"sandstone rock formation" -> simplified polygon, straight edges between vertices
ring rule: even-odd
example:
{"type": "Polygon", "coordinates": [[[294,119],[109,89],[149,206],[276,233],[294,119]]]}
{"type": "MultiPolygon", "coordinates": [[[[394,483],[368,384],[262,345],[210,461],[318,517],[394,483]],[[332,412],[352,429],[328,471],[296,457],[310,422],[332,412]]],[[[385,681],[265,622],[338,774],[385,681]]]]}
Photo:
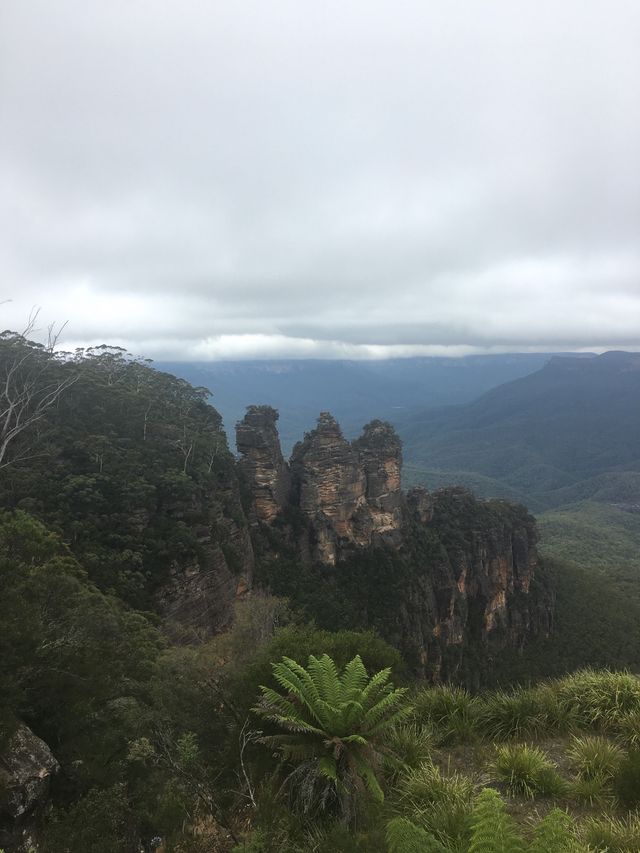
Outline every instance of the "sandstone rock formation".
{"type": "Polygon", "coordinates": [[[289,498],[290,482],[288,467],[282,455],[276,424],[279,412],[268,406],[249,406],[243,420],[236,425],[237,448],[240,454],[239,468],[250,487],[252,498],[252,511],[258,521],[270,523],[285,506],[289,498]]]}
{"type": "MultiPolygon", "coordinates": [[[[321,564],[336,590],[339,612],[351,612],[349,627],[376,627],[388,640],[404,651],[416,670],[434,679],[456,677],[474,654],[479,671],[504,649],[518,647],[534,636],[547,636],[551,628],[552,596],[537,554],[535,521],[524,508],[498,501],[479,501],[463,489],[445,489],[433,495],[417,486],[404,495],[401,490],[402,449],[400,440],[391,425],[376,420],[365,426],[362,435],[352,443],[345,439],[337,422],[328,412],[321,413],[316,426],[295,447],[288,467],[283,460],[276,429],[277,413],[266,407],[252,407],[238,427],[239,462],[251,495],[253,518],[270,526],[269,549],[280,540],[284,551],[295,554],[301,568],[321,564]],[[281,514],[286,507],[289,519],[298,519],[293,526],[281,514]]],[[[274,560],[274,592],[290,596],[290,587],[278,588],[277,556],[264,558],[274,560]]],[[[322,623],[324,612],[310,614],[322,623]]]]}
{"type": "Polygon", "coordinates": [[[288,467],[283,459],[276,429],[277,412],[269,407],[250,407],[244,419],[237,426],[237,444],[240,455],[239,465],[251,494],[251,513],[257,520],[272,523],[287,504],[298,509],[309,525],[309,551],[313,559],[333,565],[350,546],[362,547],[383,543],[397,548],[401,545],[402,507],[403,501],[400,484],[401,464],[401,443],[392,426],[377,420],[365,426],[362,437],[351,443],[345,439],[338,424],[330,413],[321,413],[316,426],[295,447],[288,467]]]}
{"type": "Polygon", "coordinates": [[[320,415],[316,429],[306,434],[304,440],[295,446],[291,460],[294,499],[301,512],[310,522],[315,544],[315,556],[322,562],[333,564],[337,559],[341,542],[363,545],[367,544],[366,477],[357,454],[349,442],[345,440],[338,424],[328,412],[320,415]]]}

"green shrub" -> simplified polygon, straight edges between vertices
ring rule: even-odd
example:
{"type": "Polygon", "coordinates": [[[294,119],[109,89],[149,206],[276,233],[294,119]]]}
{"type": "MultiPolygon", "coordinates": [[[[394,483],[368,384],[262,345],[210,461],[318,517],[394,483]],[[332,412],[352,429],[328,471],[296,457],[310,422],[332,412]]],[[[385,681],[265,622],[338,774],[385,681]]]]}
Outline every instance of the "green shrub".
{"type": "Polygon", "coordinates": [[[629,810],[640,807],[640,750],[634,750],[625,756],[621,761],[613,778],[613,789],[618,802],[625,808],[629,810]]]}
{"type": "Polygon", "coordinates": [[[635,748],[640,748],[640,711],[633,711],[625,713],[619,718],[616,729],[621,741],[625,746],[635,748]]]}
{"type": "Polygon", "coordinates": [[[425,762],[419,767],[409,771],[401,778],[397,791],[402,807],[409,811],[411,817],[446,846],[459,843],[466,837],[468,830],[468,819],[474,795],[475,787],[470,778],[454,772],[445,774],[431,762],[425,762]]]}
{"type": "Polygon", "coordinates": [[[613,799],[613,794],[611,785],[612,779],[607,776],[600,775],[587,778],[579,777],[572,782],[569,787],[567,793],[576,799],[592,807],[598,805],[603,806],[610,805],[613,799]]]}
{"type": "Polygon", "coordinates": [[[584,736],[572,738],[571,746],[567,751],[567,755],[579,777],[584,780],[611,778],[615,773],[623,757],[622,751],[615,743],[601,736],[584,736]]]}
{"type": "MultiPolygon", "coordinates": [[[[389,731],[385,739],[385,744],[391,752],[405,768],[416,768],[421,764],[429,761],[433,750],[434,741],[431,729],[412,721],[396,725],[389,731]]],[[[391,777],[397,774],[397,763],[391,767],[391,777]]]]}
{"type": "Polygon", "coordinates": [[[479,727],[483,735],[492,740],[503,740],[535,735],[545,729],[547,720],[537,691],[521,689],[510,692],[499,690],[485,697],[479,715],[479,727]]]}
{"type": "Polygon", "coordinates": [[[622,718],[631,712],[640,711],[640,679],[629,672],[611,672],[606,670],[600,671],[585,669],[554,683],[560,700],[570,712],[574,713],[578,724],[583,727],[604,730],[614,730],[622,718]]]}
{"type": "Polygon", "coordinates": [[[499,780],[505,783],[508,793],[512,796],[522,796],[528,798],[533,798],[537,796],[557,796],[562,794],[566,787],[564,782],[557,772],[555,766],[538,747],[526,745],[506,745],[498,748],[494,766],[495,771],[499,780]]]}
{"type": "Polygon", "coordinates": [[[390,853],[447,853],[446,849],[434,836],[405,818],[397,817],[390,821],[387,827],[387,845],[390,853]]]}
{"type": "Polygon", "coordinates": [[[414,714],[417,721],[432,728],[437,742],[442,745],[472,740],[477,736],[477,721],[480,702],[463,688],[449,685],[439,685],[418,691],[414,697],[414,714]]]}
{"type": "Polygon", "coordinates": [[[623,819],[607,816],[588,819],[585,824],[584,841],[594,853],[637,853],[640,849],[640,816],[635,814],[623,819]]]}

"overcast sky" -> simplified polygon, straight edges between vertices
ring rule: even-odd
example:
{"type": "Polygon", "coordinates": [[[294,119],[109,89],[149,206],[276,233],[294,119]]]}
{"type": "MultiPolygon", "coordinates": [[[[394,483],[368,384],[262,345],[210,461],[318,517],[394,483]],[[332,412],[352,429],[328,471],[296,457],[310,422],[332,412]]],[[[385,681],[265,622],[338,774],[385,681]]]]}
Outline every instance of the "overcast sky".
{"type": "Polygon", "coordinates": [[[109,341],[155,358],[354,357],[483,351],[640,348],[640,3],[636,0],[393,0],[255,0],[0,0],[0,249],[1,327],[20,328],[32,306],[41,306],[42,321],[67,321],[67,345],[109,341]]]}

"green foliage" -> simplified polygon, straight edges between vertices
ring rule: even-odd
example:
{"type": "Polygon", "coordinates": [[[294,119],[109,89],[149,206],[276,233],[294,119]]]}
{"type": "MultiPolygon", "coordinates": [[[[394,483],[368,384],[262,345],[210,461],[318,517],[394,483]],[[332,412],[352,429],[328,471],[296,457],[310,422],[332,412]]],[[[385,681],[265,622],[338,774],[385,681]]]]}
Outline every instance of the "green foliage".
{"type": "Polygon", "coordinates": [[[559,700],[574,713],[578,724],[586,728],[609,730],[613,730],[628,713],[640,710],[640,678],[628,672],[597,671],[592,669],[584,669],[556,682],[556,689],[559,700]]]}
{"type": "Polygon", "coordinates": [[[261,700],[255,712],[287,733],[265,737],[264,741],[277,749],[285,763],[294,763],[294,769],[287,778],[308,801],[302,804],[305,811],[325,805],[333,794],[346,820],[352,818],[356,792],[366,793],[380,802],[385,798],[378,778],[380,765],[388,749],[384,744],[384,736],[394,724],[407,717],[411,710],[405,701],[406,688],[394,689],[389,682],[390,668],[369,677],[360,657],[356,655],[340,672],[331,658],[325,654],[318,658],[311,654],[306,669],[288,657],[273,665],[274,676],[282,693],[263,685],[261,700]]]}
{"type": "Polygon", "coordinates": [[[529,682],[538,678],[561,676],[584,667],[630,669],[640,669],[640,600],[620,590],[599,572],[546,558],[545,565],[555,592],[554,632],[551,638],[532,643],[517,651],[505,650],[493,670],[496,683],[529,682]]]}
{"type": "Polygon", "coordinates": [[[570,784],[568,790],[571,796],[576,800],[593,808],[594,806],[606,807],[613,803],[612,781],[610,777],[601,774],[589,778],[579,777],[575,778],[570,784]]]}
{"type": "Polygon", "coordinates": [[[525,846],[518,832],[514,821],[507,813],[504,803],[496,790],[489,788],[484,788],[479,794],[471,815],[471,835],[469,847],[469,853],[523,853],[525,846]]]}
{"type": "Polygon", "coordinates": [[[466,689],[451,685],[440,685],[433,687],[424,688],[415,693],[413,699],[416,719],[433,730],[437,742],[443,745],[471,740],[476,736],[478,713],[481,705],[466,689]]]}
{"type": "Polygon", "coordinates": [[[59,533],[100,590],[116,593],[133,607],[152,610],[155,592],[167,579],[172,568],[200,563],[212,547],[197,535],[198,526],[214,528],[214,538],[234,564],[235,550],[231,526],[244,523],[234,488],[233,458],[228,450],[219,415],[207,403],[208,391],[153,369],[116,348],[100,347],[75,354],[73,361],[76,381],[67,389],[56,407],[49,409],[37,425],[46,437],[37,456],[8,468],[0,486],[0,505],[27,510],[59,533]]]}
{"type": "MultiPolygon", "coordinates": [[[[640,564],[638,545],[640,541],[640,516],[608,504],[589,502],[583,502],[547,512],[538,517],[543,553],[564,561],[570,561],[600,574],[614,588],[637,599],[637,580],[640,564]]],[[[612,500],[621,502],[625,499],[619,495],[612,500]]],[[[635,475],[640,484],[640,473],[635,475]]]]}
{"type": "Polygon", "coordinates": [[[616,729],[622,743],[631,748],[640,748],[640,711],[633,711],[622,714],[619,718],[616,725],[616,729]]]}
{"type": "Polygon", "coordinates": [[[557,772],[555,766],[538,747],[526,745],[509,745],[498,747],[494,767],[497,777],[505,784],[510,795],[531,798],[538,796],[555,796],[561,793],[564,789],[563,781],[557,772]]]}
{"type": "MultiPolygon", "coordinates": [[[[428,727],[419,724],[414,721],[403,721],[392,727],[386,737],[386,744],[394,756],[398,757],[401,767],[410,768],[416,768],[429,760],[433,751],[434,741],[432,730],[428,727]]],[[[391,769],[397,772],[399,768],[395,764],[391,769]]]]}
{"type": "Polygon", "coordinates": [[[92,853],[110,853],[133,850],[137,839],[136,820],[127,797],[124,785],[118,784],[103,791],[93,790],[77,802],[67,811],[57,810],[48,825],[42,849],[44,853],[67,853],[72,843],[74,850],[92,851],[92,853]]]}
{"type": "Polygon", "coordinates": [[[59,539],[23,512],[0,514],[0,584],[3,590],[3,607],[0,616],[0,677],[4,686],[2,701],[16,715],[26,720],[47,742],[56,744],[59,758],[83,757],[87,771],[93,761],[96,772],[104,756],[126,750],[125,733],[133,733],[145,713],[146,687],[163,644],[156,630],[140,615],[127,611],[118,601],[99,592],[87,580],[84,572],[59,539]]]}
{"type": "Polygon", "coordinates": [[[544,703],[545,695],[538,690],[528,689],[517,689],[510,691],[498,690],[488,695],[482,703],[479,723],[484,735],[490,739],[504,740],[510,738],[521,738],[525,736],[533,736],[544,730],[548,730],[549,718],[547,712],[547,704],[544,703]]]}
{"type": "Polygon", "coordinates": [[[533,840],[528,849],[528,853],[580,853],[576,833],[576,826],[571,817],[565,812],[556,808],[549,812],[536,826],[533,840]]]}
{"type": "Polygon", "coordinates": [[[635,749],[621,759],[613,775],[613,786],[614,792],[619,803],[625,808],[629,810],[640,808],[640,750],[635,749]]]}
{"type": "Polygon", "coordinates": [[[634,814],[624,818],[619,818],[608,816],[587,819],[585,823],[584,840],[595,853],[636,853],[640,848],[640,816],[634,814]]]}
{"type": "Polygon", "coordinates": [[[446,848],[429,833],[405,818],[397,817],[390,821],[387,827],[387,842],[389,853],[446,853],[446,848]]]}
{"type": "Polygon", "coordinates": [[[459,846],[465,842],[468,834],[468,821],[475,790],[473,782],[469,777],[455,772],[443,773],[432,761],[422,763],[419,767],[407,771],[400,779],[397,788],[398,799],[402,807],[412,818],[446,846],[452,845],[459,846]]]}
{"type": "Polygon", "coordinates": [[[616,772],[623,757],[622,750],[613,742],[602,736],[588,736],[574,737],[569,748],[566,753],[578,775],[583,779],[611,778],[616,772]]]}

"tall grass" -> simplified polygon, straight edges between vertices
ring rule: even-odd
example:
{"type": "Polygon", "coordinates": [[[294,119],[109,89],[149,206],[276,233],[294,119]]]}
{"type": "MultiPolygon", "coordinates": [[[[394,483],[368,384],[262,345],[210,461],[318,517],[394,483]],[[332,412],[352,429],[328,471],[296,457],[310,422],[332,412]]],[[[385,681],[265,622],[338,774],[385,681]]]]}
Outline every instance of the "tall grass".
{"type": "Polygon", "coordinates": [[[640,815],[633,814],[624,819],[608,816],[587,819],[585,825],[584,840],[595,853],[638,853],[640,849],[640,815]]]}
{"type": "Polygon", "coordinates": [[[396,796],[401,808],[417,823],[436,837],[440,842],[449,847],[460,847],[468,832],[468,820],[474,796],[475,786],[470,778],[454,772],[444,774],[433,762],[425,762],[419,767],[409,771],[402,776],[396,790],[396,796]]]}
{"type": "Polygon", "coordinates": [[[444,745],[473,740],[477,737],[477,724],[480,705],[479,700],[463,688],[449,685],[440,685],[430,688],[423,688],[413,696],[414,716],[418,722],[431,728],[438,744],[444,745]]]}
{"type": "Polygon", "coordinates": [[[566,754],[578,776],[584,779],[592,779],[601,777],[608,778],[613,777],[623,757],[623,750],[613,742],[601,736],[574,736],[566,754]]]}
{"type": "Polygon", "coordinates": [[[512,796],[516,797],[520,796],[533,799],[538,796],[561,796],[566,790],[566,785],[564,781],[559,775],[555,765],[539,747],[525,745],[514,745],[508,744],[498,748],[494,765],[494,769],[497,779],[505,785],[508,793],[512,796]]]}
{"type": "Polygon", "coordinates": [[[582,728],[606,731],[613,731],[628,714],[640,711],[640,679],[629,672],[615,672],[586,669],[552,683],[560,702],[575,715],[576,723],[582,728]]]}
{"type": "Polygon", "coordinates": [[[554,694],[537,689],[517,689],[510,691],[499,690],[484,697],[478,713],[478,727],[483,737],[493,740],[521,739],[525,737],[533,737],[549,729],[550,706],[554,694]]]}

